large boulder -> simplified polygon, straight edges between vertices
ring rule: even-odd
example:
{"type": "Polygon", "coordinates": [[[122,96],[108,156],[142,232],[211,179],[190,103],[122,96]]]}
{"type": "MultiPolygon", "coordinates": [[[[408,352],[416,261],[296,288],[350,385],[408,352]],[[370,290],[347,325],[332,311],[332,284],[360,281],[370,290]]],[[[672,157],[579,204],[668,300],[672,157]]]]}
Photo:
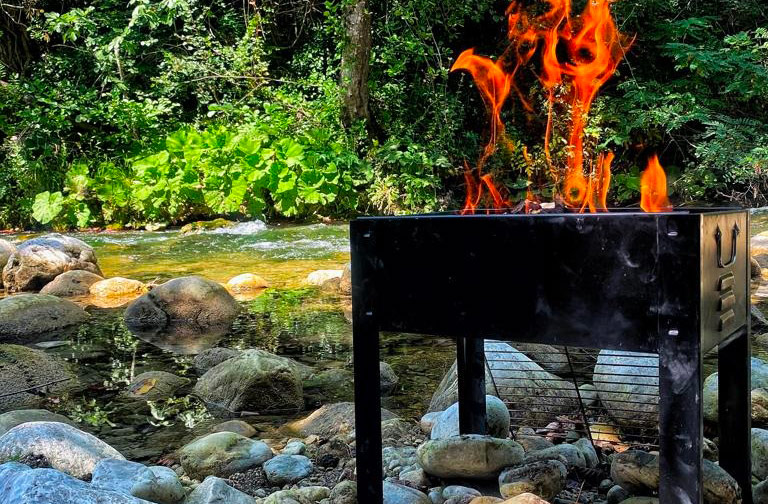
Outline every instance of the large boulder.
{"type": "Polygon", "coordinates": [[[263,441],[255,441],[235,433],[229,432],[218,432],[200,438],[182,447],[180,451],[180,461],[183,468],[190,477],[202,480],[208,476],[226,477],[261,465],[273,456],[271,449],[263,441]]]}
{"type": "Polygon", "coordinates": [[[256,349],[244,351],[236,357],[226,360],[207,371],[198,381],[195,387],[195,393],[214,409],[219,408],[231,412],[249,411],[263,413],[274,412],[297,411],[303,407],[302,383],[297,364],[290,359],[278,356],[265,351],[256,349]]]}
{"type": "MultiPolygon", "coordinates": [[[[520,412],[520,422],[535,425],[545,425],[559,415],[568,415],[578,411],[579,406],[576,388],[572,381],[565,380],[545,370],[538,364],[509,344],[490,340],[486,340],[484,347],[487,364],[485,377],[487,394],[497,395],[515,410],[520,412]]],[[[436,390],[429,405],[429,411],[445,410],[458,400],[458,382],[455,362],[436,390]]]]}
{"type": "Polygon", "coordinates": [[[197,276],[190,276],[173,279],[155,288],[132,303],[125,312],[125,321],[130,327],[138,329],[166,327],[174,322],[191,323],[201,327],[220,326],[229,326],[241,309],[238,303],[224,287],[213,281],[197,276]]]}
{"type": "MultiPolygon", "coordinates": [[[[509,437],[510,427],[510,416],[509,411],[503,401],[492,395],[486,395],[486,404],[487,432],[490,436],[503,439],[509,437]]],[[[440,414],[434,422],[430,435],[430,439],[440,439],[459,435],[459,403],[457,402],[440,414]]]]}
{"type": "Polygon", "coordinates": [[[21,294],[0,299],[0,341],[18,340],[24,337],[59,330],[69,326],[81,323],[87,319],[88,315],[79,305],[52,295],[36,294],[21,294]]]}
{"type": "Polygon", "coordinates": [[[74,425],[67,417],[42,409],[25,409],[21,410],[15,410],[0,414],[0,437],[15,426],[30,422],[56,422],[74,425]]]}
{"type": "Polygon", "coordinates": [[[426,473],[442,478],[465,478],[492,479],[497,477],[504,468],[518,465],[524,460],[524,451],[521,445],[512,440],[493,438],[488,436],[470,435],[464,435],[443,439],[427,441],[418,447],[417,453],[420,465],[426,473]]]}
{"type": "MultiPolygon", "coordinates": [[[[312,435],[316,435],[322,437],[330,437],[341,434],[348,434],[354,432],[355,420],[354,404],[350,402],[337,403],[325,405],[315,411],[307,417],[287,424],[284,428],[289,432],[305,437],[312,435]]],[[[396,418],[396,415],[389,411],[382,408],[381,413],[381,419],[384,421],[396,418]]]]}
{"type": "Polygon", "coordinates": [[[150,502],[117,492],[99,488],[55,470],[46,468],[32,469],[25,465],[13,462],[0,465],[0,504],[151,504],[150,502]]]}
{"type": "Polygon", "coordinates": [[[227,360],[240,355],[241,351],[239,350],[222,347],[215,347],[203,351],[196,355],[193,362],[194,367],[200,376],[217,365],[227,360]]]}
{"type": "Polygon", "coordinates": [[[176,504],[184,498],[185,491],[177,475],[172,469],[161,466],[147,467],[139,463],[117,459],[104,459],[98,463],[94,469],[91,482],[92,486],[118,492],[160,504],[176,504]]]}
{"type": "Polygon", "coordinates": [[[13,253],[16,252],[16,246],[6,240],[0,239],[0,288],[3,288],[2,271],[13,253]]]}
{"type": "MultiPolygon", "coordinates": [[[[659,460],[658,456],[641,451],[629,450],[613,457],[611,465],[611,477],[614,482],[632,494],[651,494],[657,492],[659,487],[659,460]]],[[[741,489],[733,478],[723,469],[709,460],[703,460],[702,475],[705,504],[737,504],[741,502],[741,489]]]]}
{"type": "Polygon", "coordinates": [[[601,402],[608,412],[621,426],[630,428],[654,424],[658,421],[658,370],[659,360],[656,354],[639,353],[610,350],[602,350],[598,356],[597,364],[594,369],[593,382],[601,402]]]}
{"type": "MultiPolygon", "coordinates": [[[[704,381],[703,390],[703,410],[705,419],[712,422],[718,422],[718,374],[716,371],[704,381]]],[[[751,388],[753,392],[759,389],[768,388],[768,363],[756,357],[751,357],[751,388]]],[[[752,401],[754,404],[752,410],[752,417],[757,423],[761,423],[765,421],[764,414],[764,405],[762,393],[758,392],[752,395],[752,401]]]]}
{"type": "Polygon", "coordinates": [[[91,272],[83,270],[70,270],[59,275],[52,281],[44,286],[40,292],[42,294],[46,294],[61,297],[77,297],[89,295],[91,285],[103,280],[101,276],[91,272]]]}
{"type": "Polygon", "coordinates": [[[79,430],[71,425],[55,422],[29,422],[14,427],[0,437],[0,462],[34,460],[79,479],[89,479],[97,463],[106,458],[125,459],[118,451],[92,435],[79,430]]]}
{"type": "Polygon", "coordinates": [[[18,345],[0,344],[0,412],[22,409],[37,408],[43,405],[47,395],[58,396],[71,389],[76,383],[76,377],[69,365],[65,362],[55,358],[40,350],[33,349],[18,345]]]}
{"type": "Polygon", "coordinates": [[[59,234],[51,234],[23,242],[10,257],[2,272],[3,282],[6,289],[12,292],[39,290],[62,273],[72,270],[84,270],[102,276],[93,248],[80,240],[59,234]]]}

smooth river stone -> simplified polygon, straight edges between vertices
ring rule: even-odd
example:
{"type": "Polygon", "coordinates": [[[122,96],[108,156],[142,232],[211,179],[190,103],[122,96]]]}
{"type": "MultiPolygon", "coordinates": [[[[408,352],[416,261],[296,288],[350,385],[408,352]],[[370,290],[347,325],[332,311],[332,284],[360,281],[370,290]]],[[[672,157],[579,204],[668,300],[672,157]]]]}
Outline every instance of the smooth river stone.
{"type": "Polygon", "coordinates": [[[504,468],[520,464],[524,458],[524,452],[522,446],[512,440],[493,438],[489,436],[470,435],[454,437],[428,441],[419,446],[417,453],[420,464],[425,471],[432,475],[444,478],[461,477],[483,479],[495,479],[504,468]]]}

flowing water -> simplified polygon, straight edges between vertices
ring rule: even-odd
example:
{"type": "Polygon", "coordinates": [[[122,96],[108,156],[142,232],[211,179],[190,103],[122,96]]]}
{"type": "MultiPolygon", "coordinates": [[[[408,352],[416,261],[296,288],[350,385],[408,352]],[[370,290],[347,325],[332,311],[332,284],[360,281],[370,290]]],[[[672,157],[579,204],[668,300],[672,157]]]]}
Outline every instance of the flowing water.
{"type": "MultiPolygon", "coordinates": [[[[133,278],[148,282],[160,282],[178,276],[201,275],[220,282],[247,271],[265,277],[273,286],[255,297],[239,299],[244,309],[228,333],[200,336],[203,345],[243,349],[260,348],[296,359],[318,371],[349,368],[352,340],[348,298],[305,286],[302,282],[310,272],[320,269],[341,269],[349,258],[347,225],[266,226],[261,222],[241,223],[233,228],[183,236],[177,231],[151,232],[81,233],[75,235],[94,247],[105,275],[133,278]]],[[[220,420],[211,418],[201,403],[189,394],[148,405],[127,399],[123,394],[132,378],[145,371],[164,370],[196,380],[197,375],[192,365],[193,356],[171,352],[131,334],[123,322],[123,307],[105,309],[89,306],[90,320],[80,328],[50,335],[36,345],[75,364],[82,388],[68,396],[53,400],[47,407],[81,422],[81,427],[97,435],[135,461],[155,461],[203,433],[220,420]]],[[[384,406],[407,418],[417,418],[423,413],[438,382],[453,361],[455,348],[449,340],[401,334],[382,335],[382,359],[392,365],[401,382],[391,397],[384,399],[384,406]]],[[[311,394],[306,397],[308,411],[327,401],[352,400],[350,377],[335,389],[332,397],[311,394]]],[[[275,435],[274,429],[291,418],[284,416],[248,418],[266,436],[275,435]]],[[[751,234],[768,231],[768,212],[753,214],[751,234]]],[[[20,241],[33,235],[14,235],[11,240],[20,241]]],[[[759,347],[754,353],[768,359],[759,347]]]]}

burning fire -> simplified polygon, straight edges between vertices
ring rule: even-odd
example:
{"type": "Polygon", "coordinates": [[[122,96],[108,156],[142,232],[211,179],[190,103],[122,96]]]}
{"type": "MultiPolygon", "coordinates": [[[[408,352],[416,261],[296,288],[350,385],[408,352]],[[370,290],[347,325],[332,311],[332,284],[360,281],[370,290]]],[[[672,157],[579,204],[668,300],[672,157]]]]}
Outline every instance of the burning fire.
{"type": "MultiPolygon", "coordinates": [[[[618,31],[610,10],[611,0],[588,0],[583,12],[575,18],[571,16],[571,0],[547,0],[550,10],[535,16],[519,1],[513,1],[507,9],[509,46],[497,61],[475,54],[474,49],[463,51],[450,71],[465,70],[472,75],[490,115],[490,135],[475,168],[466,167],[465,176],[467,191],[464,213],[473,213],[482,205],[490,205],[497,210],[514,207],[508,188],[496,186],[490,173],[485,173],[486,162],[496,151],[499,142],[509,143],[505,136],[501,110],[513,90],[528,113],[533,113],[533,106],[517,85],[518,74],[538,55],[535,76],[548,95],[548,109],[544,143],[544,154],[555,189],[555,198],[574,210],[596,212],[607,211],[606,201],[610,184],[613,153],[604,151],[596,156],[585,152],[584,135],[587,119],[597,92],[612,76],[632,41],[618,31]],[[567,135],[568,153],[564,167],[557,167],[553,161],[550,146],[552,142],[554,110],[565,105],[570,105],[570,118],[567,135]],[[585,158],[590,160],[585,168],[585,158]]],[[[654,155],[642,179],[642,207],[646,212],[671,210],[666,194],[666,175],[654,155]]],[[[529,188],[525,209],[529,211],[535,198],[529,188]]],[[[522,156],[532,169],[533,163],[524,147],[522,156]]]]}

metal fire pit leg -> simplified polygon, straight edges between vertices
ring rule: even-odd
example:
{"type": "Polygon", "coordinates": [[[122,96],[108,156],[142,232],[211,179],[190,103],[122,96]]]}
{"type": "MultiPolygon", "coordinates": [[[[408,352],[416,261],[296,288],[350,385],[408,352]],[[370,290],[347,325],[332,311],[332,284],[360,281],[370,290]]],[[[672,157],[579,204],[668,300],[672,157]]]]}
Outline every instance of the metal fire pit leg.
{"type": "Polygon", "coordinates": [[[660,478],[659,495],[660,502],[666,504],[702,504],[702,448],[703,430],[701,366],[699,335],[692,331],[685,335],[683,329],[670,331],[666,334],[661,336],[659,346],[659,390],[660,394],[659,411],[660,478]]]}
{"type": "Polygon", "coordinates": [[[457,368],[459,411],[459,430],[461,434],[487,434],[485,390],[485,366],[484,339],[479,338],[457,337],[457,368]]]}
{"type": "Polygon", "coordinates": [[[720,440],[719,460],[720,466],[733,476],[742,489],[742,504],[752,504],[751,484],[751,356],[749,334],[745,329],[734,338],[721,344],[718,353],[718,397],[720,440]]]}

